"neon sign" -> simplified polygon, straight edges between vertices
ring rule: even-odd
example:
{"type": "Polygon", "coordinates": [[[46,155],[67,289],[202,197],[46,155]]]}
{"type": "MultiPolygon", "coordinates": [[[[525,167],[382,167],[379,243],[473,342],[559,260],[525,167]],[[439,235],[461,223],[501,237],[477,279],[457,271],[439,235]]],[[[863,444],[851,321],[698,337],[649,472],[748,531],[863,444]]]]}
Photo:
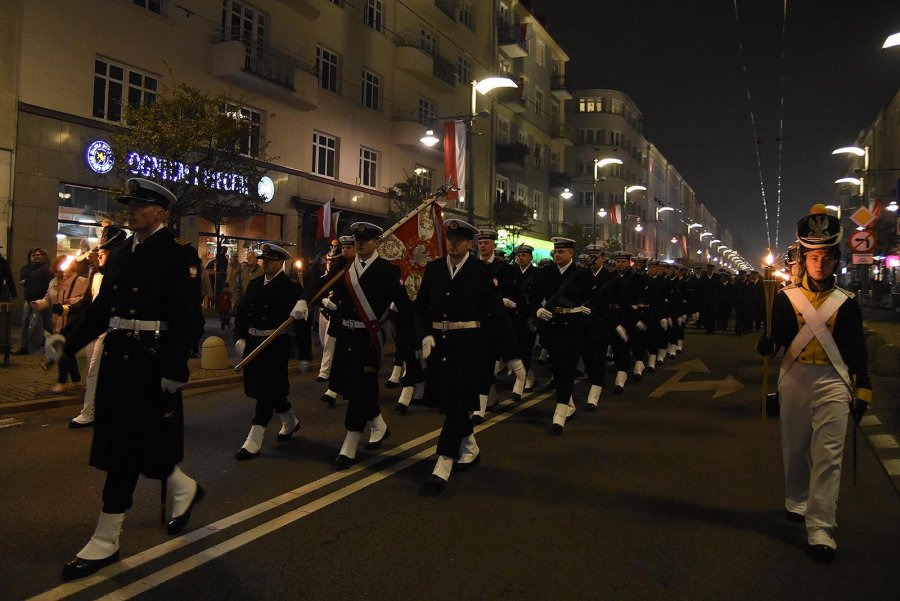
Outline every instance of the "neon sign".
{"type": "MultiPolygon", "coordinates": [[[[126,168],[131,174],[164,181],[183,182],[193,185],[200,185],[219,190],[249,195],[251,190],[246,177],[237,174],[206,170],[197,165],[192,167],[180,162],[162,159],[152,155],[131,152],[125,157],[126,168]]],[[[98,174],[108,173],[114,164],[111,148],[107,142],[99,140],[90,143],[86,150],[86,160],[90,169],[98,174]]],[[[275,188],[274,183],[269,177],[263,177],[258,184],[257,192],[264,202],[269,202],[274,196],[275,188]]]]}

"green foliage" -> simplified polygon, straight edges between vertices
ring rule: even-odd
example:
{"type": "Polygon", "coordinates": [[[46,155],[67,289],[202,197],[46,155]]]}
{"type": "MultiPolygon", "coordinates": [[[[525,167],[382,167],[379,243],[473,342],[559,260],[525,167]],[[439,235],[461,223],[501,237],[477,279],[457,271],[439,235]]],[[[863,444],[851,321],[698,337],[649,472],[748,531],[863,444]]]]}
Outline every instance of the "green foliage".
{"type": "Polygon", "coordinates": [[[616,237],[611,237],[606,240],[606,250],[608,255],[612,253],[617,252],[623,250],[623,246],[616,237]]]}
{"type": "Polygon", "coordinates": [[[569,238],[575,241],[576,252],[583,250],[587,245],[593,242],[592,238],[586,231],[584,225],[575,223],[577,224],[567,224],[564,236],[569,238]]]}
{"type": "MultiPolygon", "coordinates": [[[[173,175],[163,182],[179,199],[169,210],[169,221],[176,226],[181,216],[198,215],[214,223],[218,235],[222,225],[234,218],[241,218],[262,211],[256,185],[265,173],[256,160],[240,154],[241,146],[249,137],[250,122],[234,114],[233,108],[247,103],[245,98],[233,98],[227,94],[213,95],[182,83],[166,86],[153,104],[137,107],[126,107],[122,126],[114,132],[111,143],[118,171],[125,178],[132,176],[127,161],[130,152],[157,157],[159,164],[168,168],[173,175]],[[214,177],[195,177],[186,173],[233,174],[246,181],[245,191],[214,188],[214,177]]],[[[261,145],[261,157],[268,144],[261,145]]]]}
{"type": "Polygon", "coordinates": [[[508,201],[498,200],[494,203],[493,212],[493,218],[491,224],[494,228],[507,230],[508,234],[508,239],[514,247],[516,246],[519,236],[530,227],[532,211],[528,206],[519,201],[508,201]]]}
{"type": "Polygon", "coordinates": [[[391,220],[397,221],[409,214],[412,210],[423,202],[429,196],[429,192],[416,182],[416,178],[404,170],[405,179],[397,182],[391,187],[387,189],[390,204],[388,214],[391,220]]]}

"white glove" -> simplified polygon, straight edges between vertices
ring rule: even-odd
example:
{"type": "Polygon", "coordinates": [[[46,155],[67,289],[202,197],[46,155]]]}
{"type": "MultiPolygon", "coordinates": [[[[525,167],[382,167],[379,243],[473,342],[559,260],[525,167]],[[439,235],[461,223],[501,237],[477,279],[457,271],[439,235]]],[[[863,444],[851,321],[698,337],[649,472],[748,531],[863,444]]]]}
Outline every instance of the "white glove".
{"type": "Polygon", "coordinates": [[[296,320],[307,320],[309,311],[308,309],[307,302],[304,299],[298,300],[290,314],[290,316],[296,320]]]}
{"type": "Polygon", "coordinates": [[[659,322],[661,327],[664,331],[668,329],[669,324],[667,319],[665,318],[661,318],[659,322]]]}
{"type": "Polygon", "coordinates": [[[517,307],[517,303],[516,303],[510,299],[506,298],[503,298],[502,301],[505,307],[511,309],[516,309],[517,307]]]}
{"type": "MultiPolygon", "coordinates": [[[[337,311],[337,305],[327,297],[321,301],[322,306],[327,309],[333,311],[337,311]]],[[[295,306],[295,311],[297,308],[295,306]]],[[[293,312],[292,315],[293,317],[293,312]]]]}
{"type": "Polygon", "coordinates": [[[522,378],[523,382],[527,374],[523,363],[521,359],[513,359],[507,362],[507,368],[512,371],[515,375],[517,379],[522,378]]]}
{"type": "Polygon", "coordinates": [[[176,381],[166,378],[161,378],[161,391],[165,393],[174,394],[181,388],[185,385],[185,383],[176,381]]]}
{"type": "Polygon", "coordinates": [[[696,322],[699,318],[699,312],[695,312],[691,315],[691,319],[696,322]]]}
{"type": "Polygon", "coordinates": [[[677,317],[676,320],[679,326],[683,325],[685,322],[685,316],[682,315],[677,317]]]}
{"type": "Polygon", "coordinates": [[[583,314],[589,316],[593,313],[592,312],[590,308],[586,306],[583,306],[582,311],[583,314]]]}
{"type": "Polygon", "coordinates": [[[308,360],[299,360],[298,363],[298,369],[301,374],[306,374],[310,369],[312,363],[308,360]]]}
{"type": "Polygon", "coordinates": [[[392,302],[389,306],[389,310],[396,313],[399,313],[399,310],[394,302],[392,302]]]}
{"type": "Polygon", "coordinates": [[[422,355],[425,360],[429,358],[436,344],[435,337],[429,335],[422,339],[422,355]]]}
{"type": "Polygon", "coordinates": [[[635,325],[640,331],[644,331],[648,330],[646,325],[643,321],[639,320],[635,325]]]}
{"type": "Polygon", "coordinates": [[[538,309],[536,313],[536,317],[545,321],[552,319],[553,314],[548,310],[542,307],[538,309]]]}
{"type": "Polygon", "coordinates": [[[616,332],[622,340],[624,342],[628,342],[628,338],[627,333],[625,329],[622,325],[618,325],[615,329],[616,332]]]}
{"type": "MultiPolygon", "coordinates": [[[[673,322],[671,318],[669,316],[667,319],[666,317],[668,327],[671,328],[673,327],[673,322]]],[[[680,323],[679,325],[681,325],[680,323]]]]}
{"type": "Polygon", "coordinates": [[[63,353],[63,347],[65,343],[65,337],[60,334],[54,334],[49,336],[45,340],[45,356],[47,365],[51,366],[57,363],[63,353]]]}
{"type": "Polygon", "coordinates": [[[246,346],[246,339],[243,338],[236,340],[234,346],[237,353],[240,358],[243,358],[246,346]]]}

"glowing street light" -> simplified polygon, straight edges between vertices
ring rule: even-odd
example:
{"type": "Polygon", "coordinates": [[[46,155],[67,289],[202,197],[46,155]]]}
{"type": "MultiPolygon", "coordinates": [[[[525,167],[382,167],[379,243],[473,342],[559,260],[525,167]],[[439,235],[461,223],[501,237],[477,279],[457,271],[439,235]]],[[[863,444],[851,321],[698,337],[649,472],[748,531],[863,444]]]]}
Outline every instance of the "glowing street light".
{"type": "Polygon", "coordinates": [[[441,140],[434,135],[434,130],[428,129],[424,137],[420,138],[420,142],[426,146],[430,147],[434,146],[441,140]]]}
{"type": "Polygon", "coordinates": [[[702,227],[702,224],[698,223],[693,223],[688,225],[688,231],[690,232],[693,228],[698,227],[702,227]]]}
{"type": "Polygon", "coordinates": [[[861,157],[865,156],[866,152],[865,149],[853,146],[848,146],[835,149],[832,153],[833,155],[842,154],[852,154],[861,157]]]}
{"type": "Polygon", "coordinates": [[[884,49],[900,45],[900,32],[891,35],[887,37],[882,47],[884,49]]]}
{"type": "Polygon", "coordinates": [[[840,184],[844,183],[851,184],[858,186],[862,185],[862,180],[857,178],[847,177],[843,177],[845,178],[840,178],[834,181],[835,184],[840,184]]]}
{"type": "Polygon", "coordinates": [[[573,197],[573,193],[571,192],[569,188],[565,188],[563,192],[559,195],[565,200],[569,200],[573,197]]]}

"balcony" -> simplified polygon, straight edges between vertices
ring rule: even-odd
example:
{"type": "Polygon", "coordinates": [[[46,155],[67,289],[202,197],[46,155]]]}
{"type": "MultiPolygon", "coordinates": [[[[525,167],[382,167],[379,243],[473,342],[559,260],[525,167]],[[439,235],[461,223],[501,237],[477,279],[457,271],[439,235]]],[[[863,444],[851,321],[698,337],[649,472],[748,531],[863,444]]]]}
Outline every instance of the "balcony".
{"type": "Polygon", "coordinates": [[[246,42],[240,39],[234,39],[227,33],[213,41],[211,74],[217,78],[267,96],[304,111],[316,110],[318,103],[318,79],[312,67],[287,54],[263,45],[246,42]]]}
{"type": "Polygon", "coordinates": [[[503,88],[492,92],[500,103],[507,108],[516,113],[524,113],[527,109],[527,100],[522,96],[523,90],[521,86],[515,89],[511,88],[503,88]]]}
{"type": "Polygon", "coordinates": [[[279,0],[281,4],[289,8],[312,22],[320,17],[320,10],[315,6],[315,2],[308,0],[279,0]]]}
{"type": "Polygon", "coordinates": [[[454,89],[457,81],[456,73],[457,69],[456,65],[438,55],[433,55],[433,75],[439,80],[448,86],[450,90],[454,89]]]}
{"type": "Polygon", "coordinates": [[[435,0],[435,6],[453,20],[456,22],[459,5],[459,0],[435,0]]]}
{"type": "Polygon", "coordinates": [[[395,46],[394,55],[396,68],[410,75],[420,82],[430,86],[442,92],[452,91],[455,87],[456,81],[456,66],[440,56],[434,53],[433,49],[425,45],[416,37],[411,34],[400,34],[394,41],[395,46]]]}
{"type": "Polygon", "coordinates": [[[571,100],[574,98],[568,89],[571,85],[567,76],[554,73],[551,77],[551,93],[557,100],[571,100]]]}
{"type": "Polygon", "coordinates": [[[521,58],[528,55],[527,42],[524,38],[523,29],[523,25],[516,25],[512,26],[501,26],[498,30],[498,44],[501,51],[510,59],[521,58]]]}
{"type": "Polygon", "coordinates": [[[572,127],[566,124],[556,121],[558,122],[551,122],[550,127],[550,132],[552,137],[560,141],[566,145],[569,146],[573,145],[573,141],[574,131],[572,127]]]}
{"type": "Polygon", "coordinates": [[[526,167],[526,158],[529,153],[529,149],[526,145],[519,143],[512,143],[510,144],[498,144],[496,148],[496,157],[497,167],[510,171],[523,171],[526,167]]]}

